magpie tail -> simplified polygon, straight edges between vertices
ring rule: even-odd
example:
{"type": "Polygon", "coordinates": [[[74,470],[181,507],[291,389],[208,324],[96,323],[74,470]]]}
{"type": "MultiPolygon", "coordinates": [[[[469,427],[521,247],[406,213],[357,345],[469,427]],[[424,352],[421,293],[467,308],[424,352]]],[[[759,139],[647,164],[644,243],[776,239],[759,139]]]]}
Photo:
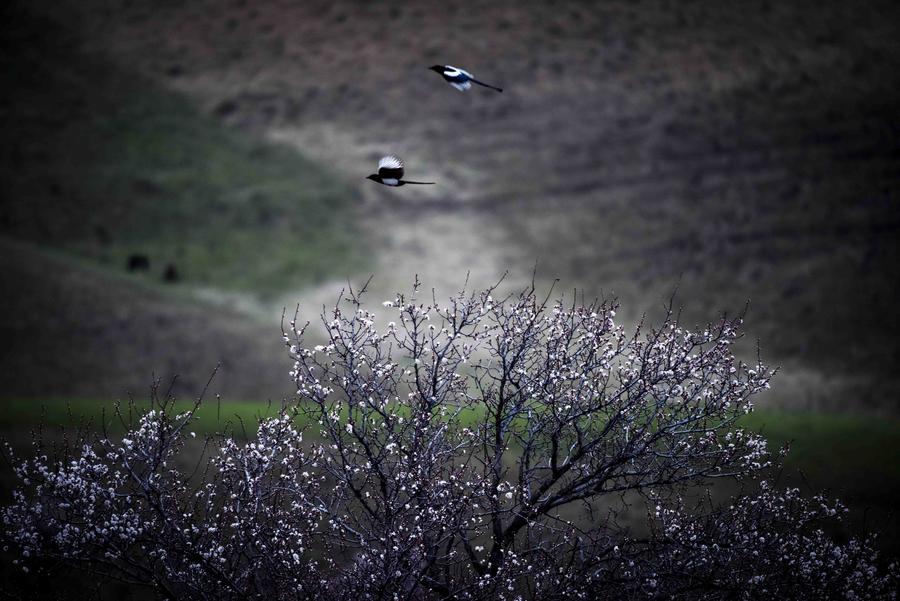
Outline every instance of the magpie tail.
{"type": "Polygon", "coordinates": [[[403,180],[404,185],[405,184],[426,185],[433,185],[436,183],[434,182],[423,182],[409,181],[403,180]]]}
{"type": "Polygon", "coordinates": [[[504,89],[482,82],[475,79],[471,79],[470,81],[475,84],[495,90],[498,92],[502,92],[503,90],[504,89]]]}

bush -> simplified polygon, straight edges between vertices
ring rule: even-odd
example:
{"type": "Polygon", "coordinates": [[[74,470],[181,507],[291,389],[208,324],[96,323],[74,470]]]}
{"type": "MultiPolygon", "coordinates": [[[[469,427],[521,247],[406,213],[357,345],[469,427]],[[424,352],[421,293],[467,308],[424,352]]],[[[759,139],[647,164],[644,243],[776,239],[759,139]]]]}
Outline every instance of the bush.
{"type": "Polygon", "coordinates": [[[19,487],[1,516],[19,568],[47,567],[46,559],[151,587],[161,597],[176,599],[586,599],[703,598],[842,599],[895,598],[896,566],[880,566],[870,539],[837,543],[823,532],[825,522],[839,520],[844,509],[819,497],[806,500],[795,490],[778,491],[765,482],[725,504],[685,501],[685,496],[719,478],[754,480],[774,461],[762,438],[737,428],[735,419],[752,409],[751,396],[768,387],[773,372],[760,363],[748,367],[733,356],[741,320],[725,318],[698,331],[682,327],[671,310],[658,327],[628,333],[614,321],[617,306],[608,302],[568,303],[538,297],[533,289],[495,300],[496,289],[454,296],[446,303],[420,300],[417,286],[410,298],[400,295],[382,305],[396,316],[383,330],[353,291],[321,316],[328,343],[308,349],[304,342],[309,324],[292,320],[283,335],[293,357],[297,397],[272,418],[260,420],[256,437],[246,443],[227,433],[208,440],[197,470],[184,468],[195,409],[174,415],[172,399],[160,399],[120,441],[102,433],[55,459],[40,452],[16,468],[19,487]],[[635,511],[646,516],[644,528],[631,523],[635,511]]]}

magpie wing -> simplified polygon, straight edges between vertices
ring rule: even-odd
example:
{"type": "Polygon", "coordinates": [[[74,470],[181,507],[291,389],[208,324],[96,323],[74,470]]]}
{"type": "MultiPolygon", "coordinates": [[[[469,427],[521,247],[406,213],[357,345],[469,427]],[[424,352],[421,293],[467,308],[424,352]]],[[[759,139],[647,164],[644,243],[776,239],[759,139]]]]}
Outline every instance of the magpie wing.
{"type": "Polygon", "coordinates": [[[443,75],[446,80],[451,83],[464,83],[474,78],[470,73],[462,69],[448,65],[444,67],[443,75]]]}
{"type": "Polygon", "coordinates": [[[386,179],[390,178],[399,179],[403,177],[404,171],[402,160],[395,156],[390,155],[384,157],[379,161],[378,168],[378,174],[381,178],[386,179]]]}

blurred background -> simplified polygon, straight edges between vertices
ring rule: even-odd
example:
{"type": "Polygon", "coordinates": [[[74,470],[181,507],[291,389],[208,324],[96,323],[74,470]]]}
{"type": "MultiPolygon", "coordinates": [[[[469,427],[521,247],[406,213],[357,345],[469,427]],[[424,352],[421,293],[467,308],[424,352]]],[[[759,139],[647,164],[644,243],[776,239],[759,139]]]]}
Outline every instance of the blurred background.
{"type": "Polygon", "coordinates": [[[184,398],[197,394],[220,362],[213,389],[227,399],[256,403],[292,393],[279,326],[283,309],[311,318],[349,282],[358,285],[373,274],[370,299],[374,305],[411,286],[415,274],[439,295],[489,284],[506,275],[507,288],[528,284],[534,271],[543,290],[557,277],[560,292],[619,298],[625,323],[657,313],[673,293],[688,325],[747,309],[747,355],[756,351],[782,370],[761,405],[771,417],[759,423],[782,437],[807,442],[806,469],[858,480],[873,503],[891,507],[899,498],[900,318],[896,289],[900,276],[900,8],[896,1],[814,2],[810,0],[553,2],[547,0],[382,2],[251,0],[33,0],[4,3],[0,41],[0,290],[0,397],[6,430],[21,428],[48,402],[101,403],[131,395],[143,399],[156,376],[184,398]],[[439,182],[436,186],[387,189],[364,179],[388,152],[404,158],[409,179],[439,182]],[[437,63],[460,66],[505,90],[454,90],[426,67],[437,63]]]}

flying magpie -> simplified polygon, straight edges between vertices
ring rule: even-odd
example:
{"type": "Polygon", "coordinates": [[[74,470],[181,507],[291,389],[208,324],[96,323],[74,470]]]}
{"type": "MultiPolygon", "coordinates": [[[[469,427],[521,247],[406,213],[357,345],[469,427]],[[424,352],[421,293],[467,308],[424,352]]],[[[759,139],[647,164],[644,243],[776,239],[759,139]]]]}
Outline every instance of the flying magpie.
{"type": "Polygon", "coordinates": [[[426,182],[406,181],[402,179],[404,172],[403,162],[396,156],[389,155],[381,158],[378,164],[378,173],[369,175],[367,178],[381,184],[395,187],[402,186],[406,184],[433,185],[435,182],[426,182]]]}
{"type": "Polygon", "coordinates": [[[472,74],[462,69],[448,65],[436,65],[429,68],[429,69],[440,73],[445,80],[458,90],[463,91],[470,89],[472,83],[495,90],[502,93],[502,88],[496,87],[476,80],[472,74]]]}

